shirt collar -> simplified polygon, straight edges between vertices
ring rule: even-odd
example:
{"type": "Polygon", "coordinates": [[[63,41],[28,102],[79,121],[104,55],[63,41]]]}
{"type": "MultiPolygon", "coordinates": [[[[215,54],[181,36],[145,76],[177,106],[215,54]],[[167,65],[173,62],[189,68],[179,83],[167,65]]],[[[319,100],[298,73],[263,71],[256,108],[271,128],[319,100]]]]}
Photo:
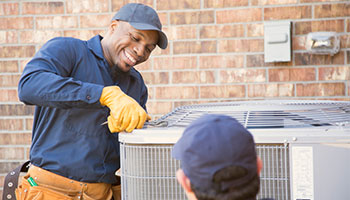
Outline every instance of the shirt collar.
{"type": "Polygon", "coordinates": [[[101,59],[104,59],[103,50],[102,51],[101,41],[103,37],[99,35],[97,35],[91,38],[91,39],[87,41],[87,45],[90,50],[98,57],[101,59]]]}

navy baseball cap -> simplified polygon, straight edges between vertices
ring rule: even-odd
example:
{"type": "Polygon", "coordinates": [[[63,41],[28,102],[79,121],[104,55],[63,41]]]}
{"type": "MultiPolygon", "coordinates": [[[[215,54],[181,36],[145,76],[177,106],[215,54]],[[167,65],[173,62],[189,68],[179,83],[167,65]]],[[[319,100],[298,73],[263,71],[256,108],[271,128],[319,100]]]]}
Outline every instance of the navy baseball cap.
{"type": "Polygon", "coordinates": [[[185,130],[182,136],[174,146],[172,154],[174,158],[181,161],[181,168],[194,186],[202,190],[213,188],[213,175],[219,170],[231,166],[240,166],[246,169],[246,175],[240,178],[232,180],[228,180],[225,182],[221,182],[221,190],[223,191],[231,187],[239,186],[247,183],[253,179],[257,174],[257,159],[254,140],[250,132],[245,128],[235,119],[229,116],[213,114],[207,114],[192,122],[185,130]]]}
{"type": "Polygon", "coordinates": [[[168,44],[168,40],[166,35],[165,34],[162,30],[162,26],[160,21],[158,15],[154,9],[148,6],[142,4],[136,3],[131,3],[124,5],[114,16],[111,20],[119,20],[129,22],[129,24],[133,26],[135,29],[142,30],[154,30],[158,31],[159,35],[158,46],[163,49],[165,49],[166,48],[168,44]]]}

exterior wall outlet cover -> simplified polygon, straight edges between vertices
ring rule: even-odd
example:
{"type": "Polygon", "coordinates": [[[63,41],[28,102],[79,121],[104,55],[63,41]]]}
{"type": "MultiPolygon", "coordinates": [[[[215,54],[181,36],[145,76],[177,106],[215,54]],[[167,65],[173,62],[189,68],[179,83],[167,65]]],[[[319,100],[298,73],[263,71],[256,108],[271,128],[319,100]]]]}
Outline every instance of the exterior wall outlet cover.
{"type": "Polygon", "coordinates": [[[291,22],[289,21],[278,21],[276,22],[265,22],[264,25],[264,56],[265,62],[287,62],[291,61],[291,22]]]}

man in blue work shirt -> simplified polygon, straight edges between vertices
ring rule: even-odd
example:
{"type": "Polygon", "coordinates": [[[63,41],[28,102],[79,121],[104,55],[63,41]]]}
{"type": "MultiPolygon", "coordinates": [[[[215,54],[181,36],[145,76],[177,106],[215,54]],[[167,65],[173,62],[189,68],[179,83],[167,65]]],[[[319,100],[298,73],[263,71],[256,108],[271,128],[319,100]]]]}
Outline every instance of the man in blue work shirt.
{"type": "Polygon", "coordinates": [[[167,46],[167,38],[161,29],[162,25],[155,10],[145,5],[132,3],[121,8],[113,18],[104,37],[98,35],[87,41],[71,38],[54,38],[46,43],[26,66],[19,82],[18,90],[20,100],[29,105],[36,105],[34,117],[32,144],[30,152],[30,160],[32,164],[22,184],[16,190],[17,199],[29,199],[33,198],[42,199],[112,199],[112,185],[118,184],[115,172],[119,167],[119,153],[118,132],[125,131],[130,132],[136,128],[142,128],[145,121],[151,118],[146,114],[147,90],[141,74],[133,67],[147,60],[157,45],[164,50],[167,46]],[[39,186],[31,188],[25,180],[31,176],[39,186]],[[100,125],[107,120],[109,125],[100,125]]]}

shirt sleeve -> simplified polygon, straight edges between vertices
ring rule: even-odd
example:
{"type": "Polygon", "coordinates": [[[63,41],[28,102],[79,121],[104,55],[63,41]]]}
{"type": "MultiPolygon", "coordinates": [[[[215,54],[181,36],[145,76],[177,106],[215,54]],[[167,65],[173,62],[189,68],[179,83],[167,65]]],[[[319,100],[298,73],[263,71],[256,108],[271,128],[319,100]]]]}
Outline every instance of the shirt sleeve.
{"type": "MultiPolygon", "coordinates": [[[[19,99],[26,104],[50,107],[63,108],[70,108],[74,107],[79,108],[96,107],[101,107],[99,100],[104,86],[92,83],[84,82],[77,80],[70,76],[76,64],[76,54],[72,48],[70,48],[73,44],[62,39],[56,38],[46,43],[36,54],[31,61],[27,64],[19,81],[18,90],[19,99]]],[[[79,45],[76,45],[75,49],[79,51],[79,45]]]]}

